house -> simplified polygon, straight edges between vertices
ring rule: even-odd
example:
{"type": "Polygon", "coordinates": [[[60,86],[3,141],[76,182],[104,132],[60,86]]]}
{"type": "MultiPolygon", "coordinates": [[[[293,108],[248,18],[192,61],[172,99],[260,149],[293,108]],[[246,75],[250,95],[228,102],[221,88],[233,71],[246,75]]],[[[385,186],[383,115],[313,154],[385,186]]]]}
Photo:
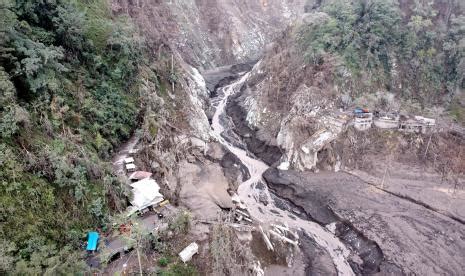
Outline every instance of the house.
{"type": "Polygon", "coordinates": [[[125,167],[128,173],[129,172],[134,172],[136,168],[135,164],[131,163],[127,164],[126,163],[125,167]]]}
{"type": "Polygon", "coordinates": [[[159,192],[160,188],[156,181],[150,178],[146,178],[131,184],[130,185],[132,189],[133,197],[130,201],[132,208],[130,208],[128,216],[136,212],[139,212],[149,207],[159,203],[164,200],[163,195],[159,192]]]}
{"type": "Polygon", "coordinates": [[[396,113],[380,113],[375,117],[374,121],[374,125],[379,128],[384,129],[397,129],[399,126],[399,115],[396,113]]]}
{"type": "Polygon", "coordinates": [[[415,120],[419,121],[419,122],[423,123],[424,126],[428,126],[433,127],[437,124],[436,123],[435,119],[428,118],[420,116],[414,116],[415,120]]]}
{"type": "Polygon", "coordinates": [[[124,158],[124,162],[125,164],[134,163],[134,158],[132,157],[126,157],[128,158],[124,158]]]}
{"type": "Polygon", "coordinates": [[[134,172],[136,168],[135,164],[134,163],[134,158],[130,157],[126,158],[124,158],[125,167],[127,172],[134,172]]]}
{"type": "Polygon", "coordinates": [[[358,113],[354,113],[354,119],[353,124],[356,129],[360,131],[362,131],[370,129],[372,125],[373,121],[373,114],[369,112],[356,112],[358,113]]]}
{"type": "Polygon", "coordinates": [[[399,126],[399,130],[404,132],[413,133],[421,133],[425,134],[430,132],[434,129],[435,125],[435,120],[433,119],[428,118],[420,116],[415,116],[412,118],[406,118],[400,122],[399,126]]]}
{"type": "Polygon", "coordinates": [[[179,256],[184,263],[185,263],[191,260],[193,255],[194,255],[199,252],[198,251],[199,248],[197,243],[193,242],[179,253],[179,256]]]}

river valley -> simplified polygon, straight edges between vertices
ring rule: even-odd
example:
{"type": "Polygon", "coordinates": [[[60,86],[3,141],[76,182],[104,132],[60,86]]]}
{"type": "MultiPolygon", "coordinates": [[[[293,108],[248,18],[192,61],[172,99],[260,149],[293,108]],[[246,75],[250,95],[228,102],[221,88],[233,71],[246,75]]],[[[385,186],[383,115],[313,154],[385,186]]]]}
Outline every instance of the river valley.
{"type": "Polygon", "coordinates": [[[314,222],[301,219],[292,214],[288,211],[282,210],[276,206],[274,201],[268,189],[263,180],[262,175],[269,167],[263,162],[250,156],[246,151],[235,146],[231,143],[226,141],[222,136],[225,130],[222,124],[227,118],[223,117],[225,114],[225,107],[228,101],[229,96],[233,95],[241,86],[247,78],[249,74],[245,73],[240,78],[232,83],[221,88],[220,98],[217,102],[216,110],[212,122],[212,129],[218,141],[230,151],[239,158],[242,163],[246,166],[250,174],[250,178],[240,185],[237,192],[240,197],[245,203],[253,218],[260,223],[268,223],[279,222],[284,223],[294,228],[302,229],[329,253],[338,271],[338,275],[354,275],[354,274],[347,260],[349,252],[343,243],[328,230],[314,222]],[[269,204],[265,205],[262,202],[263,198],[269,204]]]}
{"type": "Polygon", "coordinates": [[[267,224],[277,222],[284,223],[295,229],[301,230],[323,250],[328,253],[338,275],[377,274],[403,275],[416,271],[422,271],[426,274],[442,271],[450,273],[461,271],[462,256],[453,255],[454,251],[463,249],[465,235],[461,226],[444,216],[438,216],[420,205],[413,204],[386,193],[380,193],[370,189],[368,184],[345,173],[300,173],[292,171],[282,171],[271,167],[247,150],[247,146],[234,131],[235,124],[226,111],[227,106],[231,109],[233,96],[240,92],[250,74],[244,71],[237,79],[223,86],[218,86],[212,102],[215,111],[211,121],[214,137],[229,151],[237,157],[250,173],[250,178],[238,186],[237,193],[247,206],[249,212],[258,224],[267,224]],[[435,246],[446,257],[433,258],[427,250],[431,246],[435,246]],[[434,232],[444,234],[438,235],[425,232],[425,225],[429,225],[434,232]],[[422,267],[415,263],[425,261],[430,264],[422,267]],[[423,243],[425,239],[438,239],[432,243],[423,243]],[[386,216],[390,211],[404,215],[386,216]],[[443,266],[447,259],[453,260],[448,267],[443,266]],[[287,208],[282,206],[282,200],[288,201],[287,208]],[[433,226],[431,219],[438,222],[433,226]],[[359,202],[359,207],[351,206],[359,202]],[[386,208],[385,212],[378,208],[386,208]],[[422,252],[419,256],[415,252],[422,252]]]}

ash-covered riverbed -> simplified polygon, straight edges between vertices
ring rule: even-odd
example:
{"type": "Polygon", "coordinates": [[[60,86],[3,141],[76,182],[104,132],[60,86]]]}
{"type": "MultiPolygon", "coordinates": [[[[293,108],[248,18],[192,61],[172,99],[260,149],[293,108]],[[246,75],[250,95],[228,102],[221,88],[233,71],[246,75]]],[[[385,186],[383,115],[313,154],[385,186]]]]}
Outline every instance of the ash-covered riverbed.
{"type": "Polygon", "coordinates": [[[348,257],[350,252],[346,246],[332,233],[327,229],[314,222],[302,219],[296,216],[289,211],[277,206],[266,185],[263,185],[263,180],[262,175],[269,167],[263,162],[250,156],[246,150],[240,148],[225,140],[222,135],[225,129],[221,118],[225,112],[225,107],[229,97],[237,91],[248,77],[248,72],[232,83],[221,88],[221,93],[218,93],[220,98],[216,101],[216,109],[212,121],[212,127],[214,134],[220,143],[236,156],[247,168],[250,174],[250,178],[239,186],[238,190],[238,194],[247,206],[249,212],[256,221],[269,223],[274,222],[286,223],[293,228],[301,229],[313,239],[316,243],[327,251],[331,257],[339,275],[355,275],[348,261],[348,257]]]}
{"type": "MultiPolygon", "coordinates": [[[[291,227],[302,230],[307,239],[300,241],[301,248],[308,251],[309,240],[320,250],[330,256],[330,261],[339,275],[367,274],[396,275],[414,274],[429,275],[460,275],[465,269],[465,233],[462,225],[440,214],[432,212],[421,206],[372,188],[361,180],[344,173],[304,173],[292,171],[281,171],[264,163],[261,158],[269,164],[279,155],[278,149],[263,145],[244,127],[245,113],[238,104],[241,88],[249,76],[245,72],[241,77],[229,84],[218,85],[213,102],[215,110],[211,118],[213,132],[219,142],[240,160],[250,173],[250,178],[239,186],[237,191],[241,198],[247,205],[252,216],[259,222],[285,222],[291,227]],[[252,153],[246,149],[255,146],[261,149],[253,148],[252,153]]],[[[306,264],[315,268],[314,272],[318,275],[318,262],[322,263],[326,261],[311,256],[320,255],[312,251],[308,256],[306,264]]],[[[306,270],[311,275],[315,275],[310,270],[306,270]]],[[[323,274],[328,275],[328,269],[323,274]]]]}

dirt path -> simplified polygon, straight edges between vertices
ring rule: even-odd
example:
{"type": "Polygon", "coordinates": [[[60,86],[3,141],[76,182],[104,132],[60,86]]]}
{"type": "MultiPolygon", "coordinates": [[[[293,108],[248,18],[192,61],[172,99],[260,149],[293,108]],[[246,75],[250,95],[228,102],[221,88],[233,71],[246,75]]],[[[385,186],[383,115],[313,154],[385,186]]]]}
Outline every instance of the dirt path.
{"type": "Polygon", "coordinates": [[[126,176],[124,164],[124,159],[128,157],[131,150],[134,150],[136,146],[140,139],[140,135],[136,131],[130,139],[119,148],[117,152],[112,159],[112,163],[114,171],[117,175],[126,176]]]}

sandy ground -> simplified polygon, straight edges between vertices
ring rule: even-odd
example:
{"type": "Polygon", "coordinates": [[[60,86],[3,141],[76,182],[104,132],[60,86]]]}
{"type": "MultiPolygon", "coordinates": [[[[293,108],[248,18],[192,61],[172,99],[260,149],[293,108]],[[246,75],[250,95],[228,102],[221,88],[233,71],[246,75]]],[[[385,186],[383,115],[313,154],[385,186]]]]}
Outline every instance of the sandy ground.
{"type": "Polygon", "coordinates": [[[382,274],[397,274],[401,271],[389,272],[389,265],[393,263],[402,269],[404,274],[429,275],[462,275],[465,270],[465,229],[464,225],[444,215],[426,208],[423,206],[380,190],[364,182],[358,178],[344,173],[301,173],[290,171],[280,173],[280,179],[273,179],[275,183],[287,182],[285,189],[267,181],[280,194],[291,200],[296,204],[303,207],[312,217],[317,217],[318,208],[313,208],[315,203],[310,202],[313,197],[322,199],[318,204],[323,208],[328,208],[334,211],[341,218],[350,222],[367,237],[378,244],[384,255],[384,260],[381,266],[382,274]]]}
{"type": "Polygon", "coordinates": [[[373,184],[387,191],[403,196],[408,197],[416,201],[424,203],[436,210],[444,214],[460,221],[465,222],[465,191],[462,184],[456,190],[452,184],[442,181],[439,175],[426,171],[422,168],[418,168],[410,166],[408,168],[397,163],[392,163],[388,170],[380,164],[368,173],[357,170],[349,172],[365,181],[373,184]]]}
{"type": "Polygon", "coordinates": [[[221,208],[232,208],[233,206],[231,198],[227,192],[228,186],[229,186],[228,181],[224,175],[221,166],[215,163],[196,164],[185,161],[182,161],[179,166],[179,176],[181,188],[179,193],[180,201],[187,206],[194,216],[208,220],[218,218],[218,214],[221,210],[221,208]]]}

